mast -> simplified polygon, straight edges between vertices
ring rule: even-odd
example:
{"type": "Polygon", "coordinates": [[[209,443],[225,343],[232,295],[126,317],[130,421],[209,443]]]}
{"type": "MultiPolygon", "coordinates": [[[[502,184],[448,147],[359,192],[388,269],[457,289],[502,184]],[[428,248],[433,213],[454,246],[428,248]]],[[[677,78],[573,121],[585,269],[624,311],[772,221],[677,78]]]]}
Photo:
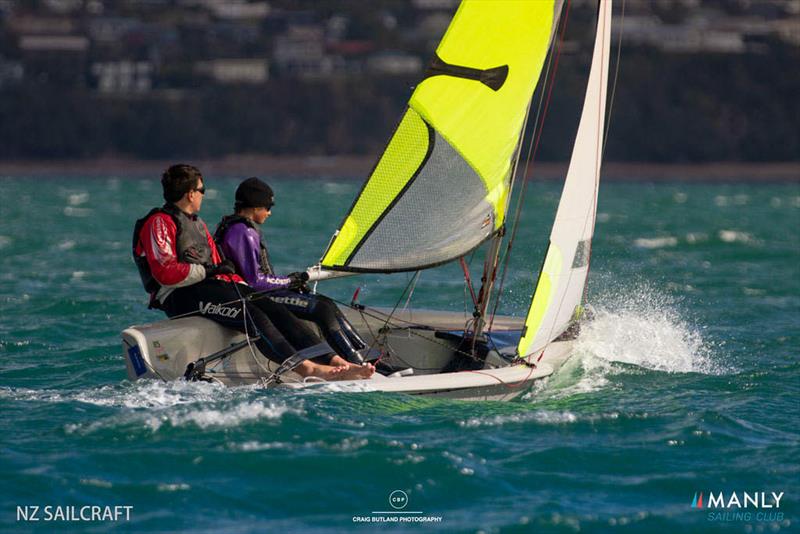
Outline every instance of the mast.
{"type": "MultiPolygon", "coordinates": [[[[490,303],[499,264],[499,253],[506,231],[505,223],[491,238],[489,246],[487,250],[478,302],[473,313],[475,320],[473,338],[473,343],[481,334],[486,324],[486,313],[490,303]]],[[[508,194],[506,198],[504,213],[507,213],[514,187],[529,117],[533,98],[532,92],[525,111],[525,116],[519,136],[508,181],[508,194]]],[[[563,0],[556,0],[554,3],[553,18],[548,48],[552,51],[555,47],[555,38],[558,28],[563,7],[563,0]]]]}

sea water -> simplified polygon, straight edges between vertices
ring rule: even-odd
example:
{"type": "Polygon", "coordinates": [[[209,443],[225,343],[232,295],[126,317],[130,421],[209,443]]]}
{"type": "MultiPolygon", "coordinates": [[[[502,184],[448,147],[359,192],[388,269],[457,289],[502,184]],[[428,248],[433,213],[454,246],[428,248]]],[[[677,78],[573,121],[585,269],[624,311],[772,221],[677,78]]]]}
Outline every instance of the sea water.
{"type": "MultiPolygon", "coordinates": [[[[130,256],[131,224],[162,198],[156,177],[61,178],[2,177],[0,189],[0,530],[284,532],[417,531],[470,532],[658,532],[693,531],[798,532],[800,521],[800,189],[797,184],[604,184],[601,189],[588,295],[596,319],[582,330],[574,357],[555,375],[512,402],[465,402],[369,392],[294,392],[198,383],[127,381],[119,333],[125,326],[162,319],[161,313],[149,310],[130,256]],[[744,493],[764,495],[763,507],[728,507],[732,493],[744,503],[744,493]],[[783,494],[778,507],[767,508],[771,493],[783,494]]],[[[263,229],[277,270],[288,273],[316,262],[358,190],[358,181],[272,179],[277,204],[263,229]]],[[[526,312],[560,190],[557,184],[531,182],[504,285],[501,313],[520,315],[526,312]]],[[[459,268],[449,266],[421,273],[408,307],[471,311],[459,268]]],[[[402,306],[411,274],[363,276],[325,283],[319,289],[347,303],[358,286],[363,305],[402,306]]],[[[230,209],[237,179],[208,176],[202,215],[211,227],[230,209]]],[[[470,259],[475,279],[482,256],[470,259]]]]}

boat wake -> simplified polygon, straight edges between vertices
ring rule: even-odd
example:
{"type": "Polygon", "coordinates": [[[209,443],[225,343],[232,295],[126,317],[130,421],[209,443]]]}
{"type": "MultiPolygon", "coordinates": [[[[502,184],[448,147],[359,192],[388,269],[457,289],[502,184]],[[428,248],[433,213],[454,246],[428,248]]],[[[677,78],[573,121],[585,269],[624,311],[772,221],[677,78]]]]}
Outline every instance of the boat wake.
{"type": "Polygon", "coordinates": [[[164,382],[147,380],[71,391],[21,388],[0,388],[0,398],[46,404],[62,404],[68,409],[78,404],[91,405],[112,410],[108,416],[100,416],[89,422],[67,423],[64,428],[67,433],[90,434],[98,430],[121,427],[146,429],[155,432],[164,427],[228,428],[259,421],[280,420],[285,414],[303,414],[304,410],[301,399],[295,399],[291,402],[264,395],[263,390],[255,387],[244,387],[231,388],[213,384],[178,381],[164,382]]]}

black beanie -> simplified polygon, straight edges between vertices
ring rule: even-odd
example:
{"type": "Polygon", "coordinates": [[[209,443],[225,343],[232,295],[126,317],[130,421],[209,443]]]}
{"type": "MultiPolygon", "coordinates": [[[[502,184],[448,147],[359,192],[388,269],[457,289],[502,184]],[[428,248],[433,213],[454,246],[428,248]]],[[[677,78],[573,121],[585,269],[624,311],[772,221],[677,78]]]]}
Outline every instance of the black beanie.
{"type": "Polygon", "coordinates": [[[273,200],[274,196],[272,189],[265,183],[254,176],[243,181],[238,187],[235,194],[236,208],[259,207],[271,208],[274,204],[273,200]]]}

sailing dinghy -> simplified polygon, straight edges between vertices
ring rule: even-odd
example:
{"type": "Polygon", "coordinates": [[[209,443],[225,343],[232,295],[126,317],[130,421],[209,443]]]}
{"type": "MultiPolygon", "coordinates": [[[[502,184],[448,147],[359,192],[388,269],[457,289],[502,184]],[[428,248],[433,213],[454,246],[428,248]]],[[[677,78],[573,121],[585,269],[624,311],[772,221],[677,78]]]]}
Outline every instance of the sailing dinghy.
{"type": "MultiPolygon", "coordinates": [[[[462,258],[484,244],[486,249],[482,287],[476,292],[470,287],[476,309],[466,326],[463,312],[414,311],[342,306],[343,312],[380,357],[379,370],[371,379],[335,383],[340,388],[439,396],[466,399],[510,399],[523,393],[536,381],[552,375],[571,354],[582,311],[594,227],[603,144],[610,40],[611,0],[600,0],[592,61],[580,123],[544,261],[534,284],[530,307],[525,317],[496,316],[489,311],[506,227],[506,217],[532,96],[546,64],[556,53],[562,5],[560,0],[530,2],[463,0],[420,83],[416,87],[392,137],[319,262],[308,271],[314,281],[355,274],[419,271],[460,260],[469,284],[469,270],[462,258]]],[[[172,380],[186,378],[218,381],[226,385],[255,384],[293,388],[321,387],[319,382],[307,380],[266,359],[245,336],[201,317],[186,317],[127,328],[122,334],[128,377],[172,380]]]]}

